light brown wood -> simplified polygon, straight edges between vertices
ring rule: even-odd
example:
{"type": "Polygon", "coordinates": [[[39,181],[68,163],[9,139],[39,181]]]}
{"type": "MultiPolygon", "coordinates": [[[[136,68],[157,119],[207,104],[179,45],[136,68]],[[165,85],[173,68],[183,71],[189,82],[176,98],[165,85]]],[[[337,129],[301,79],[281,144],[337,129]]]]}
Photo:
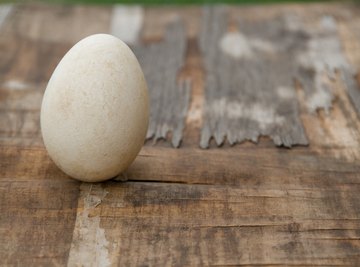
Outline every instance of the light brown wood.
{"type": "MultiPolygon", "coordinates": [[[[39,127],[39,111],[43,91],[56,64],[77,39],[97,31],[110,31],[111,7],[75,6],[47,6],[38,4],[16,6],[14,16],[7,17],[0,34],[0,266],[202,266],[206,265],[233,266],[360,266],[360,128],[359,115],[340,77],[333,82],[334,101],[328,114],[322,110],[316,113],[309,113],[306,104],[306,92],[298,85],[296,93],[301,121],[310,146],[288,149],[276,148],[269,137],[261,137],[258,144],[247,142],[233,146],[226,144],[219,148],[212,141],[208,150],[199,149],[199,145],[205,105],[205,72],[203,55],[197,42],[202,12],[200,7],[146,7],[142,43],[162,42],[165,28],[177,14],[192,29],[187,29],[187,51],[177,79],[192,79],[191,96],[183,134],[182,146],[178,149],[172,148],[168,139],[153,144],[151,140],[146,143],[135,161],[126,172],[114,180],[99,184],[78,183],[60,171],[49,158],[42,143],[39,127]],[[98,13],[97,24],[90,21],[98,13]],[[85,32],[81,31],[82,25],[88,26],[85,32]],[[27,25],[31,25],[31,31],[26,32],[27,25]]],[[[322,4],[312,5],[288,5],[237,7],[230,9],[231,17],[241,16],[250,20],[255,17],[269,19],[280,14],[294,14],[312,23],[313,18],[325,14],[333,15],[339,23],[339,36],[347,58],[356,58],[355,42],[360,43],[360,36],[353,34],[359,15],[358,8],[345,4],[322,4]]],[[[350,64],[359,71],[360,61],[354,60],[350,64]]]]}
{"type": "Polygon", "coordinates": [[[76,218],[77,199],[79,194],[79,182],[71,179],[64,179],[64,176],[56,168],[55,172],[51,170],[53,163],[49,162],[47,154],[40,155],[37,150],[17,149],[5,149],[1,147],[0,174],[0,243],[1,265],[5,266],[22,265],[32,266],[49,265],[66,265],[72,237],[73,226],[76,218]],[[27,165],[24,170],[21,161],[27,165]],[[23,158],[26,153],[29,159],[23,158]]]}
{"type": "MultiPolygon", "coordinates": [[[[289,157],[289,151],[285,150],[285,155],[269,151],[260,156],[255,149],[230,149],[206,151],[202,150],[179,149],[157,148],[145,147],[128,173],[129,182],[110,182],[92,185],[82,184],[77,214],[81,215],[90,195],[103,197],[88,213],[89,225],[94,218],[100,218],[97,229],[104,230],[104,237],[109,246],[105,248],[107,257],[122,265],[142,265],[150,262],[156,265],[174,264],[179,266],[217,264],[222,265],[240,263],[275,264],[281,262],[285,264],[357,264],[359,259],[356,252],[360,245],[358,233],[360,219],[357,204],[360,200],[359,189],[359,167],[344,161],[321,157],[316,158],[303,155],[289,157]],[[191,163],[197,158],[207,162],[208,169],[200,160],[196,169],[191,163]],[[237,160],[237,165],[228,164],[237,160]],[[127,257],[119,256],[126,252],[127,257]],[[275,155],[278,163],[272,159],[275,155]],[[157,181],[151,179],[158,176],[157,181]]],[[[2,222],[16,218],[14,214],[23,205],[21,216],[24,224],[45,215],[39,224],[55,222],[43,230],[51,236],[46,239],[51,243],[61,238],[51,233],[52,227],[69,227],[68,232],[74,225],[74,212],[79,184],[67,177],[51,162],[43,148],[18,149],[13,147],[3,148],[0,153],[2,159],[7,159],[2,167],[1,185],[5,193],[11,183],[11,192],[18,194],[17,203],[10,194],[3,194],[5,217],[2,222]],[[68,219],[61,217],[62,212],[72,217],[68,219]],[[25,215],[32,210],[37,212],[31,215],[25,215]],[[54,211],[59,217],[52,218],[54,211]],[[19,192],[27,192],[25,196],[19,192]]],[[[23,236],[24,225],[11,228],[12,232],[10,244],[28,243],[33,237],[23,236]]],[[[61,237],[62,244],[56,244],[63,249],[70,248],[71,240],[61,237]]],[[[74,233],[86,225],[79,224],[74,233]]],[[[90,228],[89,236],[96,232],[90,228]]]]}

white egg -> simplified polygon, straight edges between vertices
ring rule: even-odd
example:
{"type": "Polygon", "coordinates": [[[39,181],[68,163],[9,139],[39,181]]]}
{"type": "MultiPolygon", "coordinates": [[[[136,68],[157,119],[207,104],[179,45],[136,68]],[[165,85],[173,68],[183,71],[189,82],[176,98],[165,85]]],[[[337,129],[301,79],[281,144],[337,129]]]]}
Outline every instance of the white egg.
{"type": "Polygon", "coordinates": [[[106,180],[116,176],[127,168],[133,161],[143,145],[148,125],[149,113],[147,86],[142,70],[135,56],[127,45],[115,37],[107,34],[96,34],[83,39],[70,49],[57,66],[49,81],[43,98],[41,110],[41,130],[45,146],[50,156],[57,166],[67,174],[72,177],[82,181],[93,182],[106,180]]]}

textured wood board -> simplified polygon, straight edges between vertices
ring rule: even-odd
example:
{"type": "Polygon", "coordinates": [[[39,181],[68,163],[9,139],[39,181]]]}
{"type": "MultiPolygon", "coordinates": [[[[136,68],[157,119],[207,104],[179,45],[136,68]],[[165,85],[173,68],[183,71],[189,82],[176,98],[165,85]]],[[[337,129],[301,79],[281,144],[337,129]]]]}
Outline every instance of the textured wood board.
{"type": "MultiPolygon", "coordinates": [[[[58,245],[73,255],[68,262],[70,266],[88,262],[89,258],[83,258],[89,251],[96,253],[88,257],[99,263],[110,262],[122,265],[185,265],[268,264],[302,265],[311,264],[326,265],[359,264],[359,234],[359,166],[331,158],[300,155],[289,157],[291,151],[285,150],[278,155],[278,166],[273,160],[276,151],[258,153],[254,148],[242,152],[230,148],[222,152],[185,149],[174,150],[165,157],[163,151],[156,152],[149,147],[141,155],[154,158],[145,162],[153,166],[150,171],[134,176],[141,179],[159,174],[158,168],[163,168],[162,174],[169,182],[133,180],[126,183],[110,182],[99,184],[82,184],[77,213],[75,233],[72,239],[61,238],[64,243],[58,245]],[[209,164],[203,164],[192,171],[188,164],[201,157],[209,164]],[[230,158],[237,158],[239,164],[229,169],[230,158]],[[256,163],[261,163],[257,169],[252,168],[256,163]],[[195,181],[199,176],[203,181],[195,181]],[[182,179],[182,183],[173,183],[182,179]]],[[[69,201],[70,208],[66,209],[66,199],[77,192],[79,184],[67,178],[48,158],[44,149],[19,150],[15,148],[2,148],[1,152],[8,160],[2,168],[1,185],[11,182],[6,177],[23,184],[23,191],[27,188],[25,182],[38,185],[46,174],[45,192],[33,186],[28,198],[22,194],[22,201],[30,200],[20,215],[23,221],[26,212],[41,212],[49,216],[48,208],[59,214],[56,208],[62,204],[62,210],[73,213],[75,200],[69,201]],[[43,193],[44,198],[52,201],[44,202],[39,196],[43,193]],[[33,157],[37,159],[28,169],[33,157]],[[48,189],[50,178],[53,190],[48,189]],[[30,174],[33,180],[27,181],[30,174]],[[63,197],[58,198],[56,192],[63,197]]],[[[17,236],[19,228],[15,228],[11,244],[21,244],[27,237],[17,236]]],[[[46,262],[39,247],[33,247],[31,252],[46,262]]],[[[58,223],[66,223],[70,229],[74,223],[74,217],[69,221],[55,217],[58,223]]],[[[44,234],[51,234],[52,224],[42,230],[44,234]]],[[[7,258],[9,263],[16,262],[14,258],[7,258]]],[[[9,212],[8,220],[16,218],[9,212]]],[[[8,221],[2,219],[4,226],[8,226],[8,221]]],[[[39,232],[35,225],[29,229],[39,232]]],[[[50,220],[39,222],[39,227],[50,220]]],[[[29,260],[30,265],[37,263],[29,260]]]]}
{"type": "Polygon", "coordinates": [[[48,161],[48,156],[36,150],[8,149],[1,147],[0,152],[0,202],[0,249],[1,265],[6,266],[22,265],[31,266],[60,265],[66,265],[71,242],[76,215],[77,200],[79,192],[79,183],[73,180],[67,179],[58,170],[53,168],[53,163],[48,161]]]}
{"type": "Polygon", "coordinates": [[[168,25],[163,42],[146,45],[138,45],[133,47],[135,55],[137,56],[143,69],[146,80],[148,84],[150,99],[150,121],[147,136],[148,139],[153,138],[155,142],[159,139],[166,139],[171,132],[172,135],[171,140],[173,147],[178,147],[180,144],[189,102],[190,89],[190,82],[182,80],[178,82],[177,78],[180,70],[183,66],[185,58],[186,40],[183,23],[178,19],[168,25]]]}
{"type": "Polygon", "coordinates": [[[342,197],[343,189],[314,191],[310,189],[283,190],[279,189],[268,190],[232,188],[220,186],[216,187],[196,185],[138,183],[123,184],[108,183],[102,187],[107,194],[95,213],[102,218],[100,226],[104,230],[108,242],[114,246],[108,248],[109,258],[121,265],[142,265],[146,264],[183,266],[188,265],[231,265],[255,263],[261,265],[281,263],[287,265],[303,265],[315,263],[319,265],[338,264],[358,264],[359,260],[357,252],[359,248],[358,221],[357,215],[348,217],[343,213],[337,213],[337,220],[331,220],[335,203],[342,203],[351,212],[358,212],[348,208],[349,202],[360,200],[356,190],[345,190],[348,200],[342,197]],[[120,257],[125,252],[128,257],[120,257]],[[288,205],[282,205],[284,200],[288,205]]]}
{"type": "Polygon", "coordinates": [[[334,99],[331,84],[329,80],[334,78],[335,70],[340,70],[347,85],[350,96],[357,107],[359,87],[353,76],[355,72],[353,67],[348,63],[343,52],[338,34],[336,20],[331,16],[323,16],[310,23],[303,23],[300,16],[286,13],[265,19],[246,19],[236,15],[231,22],[228,10],[224,7],[207,7],[204,12],[200,42],[205,64],[206,79],[205,92],[205,115],[200,146],[204,148],[208,147],[210,139],[214,138],[217,145],[222,145],[226,139],[231,145],[246,140],[257,142],[259,136],[269,136],[277,146],[307,145],[308,143],[299,115],[294,81],[298,80],[304,89],[307,111],[312,112],[323,109],[328,113],[334,99]]]}
{"type": "Polygon", "coordinates": [[[347,61],[349,62],[353,71],[343,72],[343,79],[348,89],[349,95],[351,97],[353,105],[355,106],[360,115],[360,92],[359,88],[360,84],[360,31],[360,19],[354,16],[350,23],[340,23],[338,28],[342,41],[342,47],[345,52],[347,61]],[[356,78],[354,83],[354,79],[351,79],[352,76],[356,78]]]}
{"type": "Polygon", "coordinates": [[[347,159],[350,162],[356,162],[360,157],[360,137],[359,132],[360,126],[359,121],[359,117],[355,108],[353,105],[345,87],[340,78],[339,77],[334,85],[334,99],[331,111],[328,115],[321,110],[316,116],[307,112],[306,101],[302,90],[298,90],[299,99],[303,112],[301,112],[301,117],[305,127],[310,144],[309,148],[317,153],[321,155],[328,155],[335,158],[347,159]]]}
{"type": "Polygon", "coordinates": [[[210,138],[214,137],[218,145],[223,144],[225,137],[231,145],[246,140],[257,142],[260,135],[267,135],[273,139],[275,144],[290,147],[294,144],[307,144],[307,140],[302,126],[299,120],[295,91],[292,85],[292,73],[295,72],[291,55],[291,49],[301,49],[295,46],[303,44],[297,40],[303,36],[289,35],[287,44],[280,38],[286,35],[285,30],[281,25],[286,25],[276,19],[259,24],[240,22],[241,32],[235,31],[227,33],[228,21],[226,9],[216,7],[204,9],[203,26],[200,38],[201,46],[204,56],[206,72],[205,103],[205,119],[202,131],[201,147],[208,147],[210,138]]]}

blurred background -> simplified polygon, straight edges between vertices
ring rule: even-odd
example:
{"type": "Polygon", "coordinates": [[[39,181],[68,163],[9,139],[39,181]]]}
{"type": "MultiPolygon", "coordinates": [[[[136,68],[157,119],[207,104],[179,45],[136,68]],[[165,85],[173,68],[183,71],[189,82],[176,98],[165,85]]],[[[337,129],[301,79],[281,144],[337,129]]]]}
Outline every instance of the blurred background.
{"type": "Polygon", "coordinates": [[[109,33],[123,40],[134,51],[144,71],[149,88],[151,103],[151,116],[147,138],[153,142],[165,139],[169,146],[190,145],[203,148],[241,143],[245,141],[258,142],[259,138],[266,136],[277,146],[289,147],[309,144],[309,134],[305,130],[300,115],[322,112],[329,114],[337,97],[334,82],[338,78],[345,83],[344,87],[354,106],[360,110],[360,99],[357,80],[360,63],[359,49],[360,27],[359,6],[356,1],[256,1],[238,0],[219,1],[181,0],[173,1],[151,0],[136,1],[92,0],[57,0],[53,1],[3,1],[0,5],[0,78],[2,139],[17,144],[29,143],[42,146],[39,122],[39,113],[42,96],[52,72],[65,53],[77,42],[87,36],[97,33],[109,33]],[[223,3],[220,5],[202,5],[211,3],[223,3]],[[298,86],[304,90],[297,91],[298,86]]]}

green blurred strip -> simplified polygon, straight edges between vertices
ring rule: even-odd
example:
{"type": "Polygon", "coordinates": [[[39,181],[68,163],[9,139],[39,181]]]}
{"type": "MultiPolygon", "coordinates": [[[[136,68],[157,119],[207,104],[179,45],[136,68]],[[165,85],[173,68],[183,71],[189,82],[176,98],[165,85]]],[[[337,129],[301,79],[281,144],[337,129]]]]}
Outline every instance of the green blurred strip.
{"type": "MultiPolygon", "coordinates": [[[[37,2],[57,4],[114,4],[118,3],[127,4],[132,4],[155,5],[186,5],[209,4],[237,4],[241,5],[262,4],[287,3],[305,3],[328,2],[342,2],[340,3],[349,2],[355,2],[359,3],[360,0],[341,0],[322,0],[318,1],[310,0],[257,0],[171,0],[173,1],[165,0],[105,0],[44,0],[40,1],[32,1],[37,2]]],[[[16,1],[0,0],[0,3],[29,3],[29,1],[16,1]]]]}

